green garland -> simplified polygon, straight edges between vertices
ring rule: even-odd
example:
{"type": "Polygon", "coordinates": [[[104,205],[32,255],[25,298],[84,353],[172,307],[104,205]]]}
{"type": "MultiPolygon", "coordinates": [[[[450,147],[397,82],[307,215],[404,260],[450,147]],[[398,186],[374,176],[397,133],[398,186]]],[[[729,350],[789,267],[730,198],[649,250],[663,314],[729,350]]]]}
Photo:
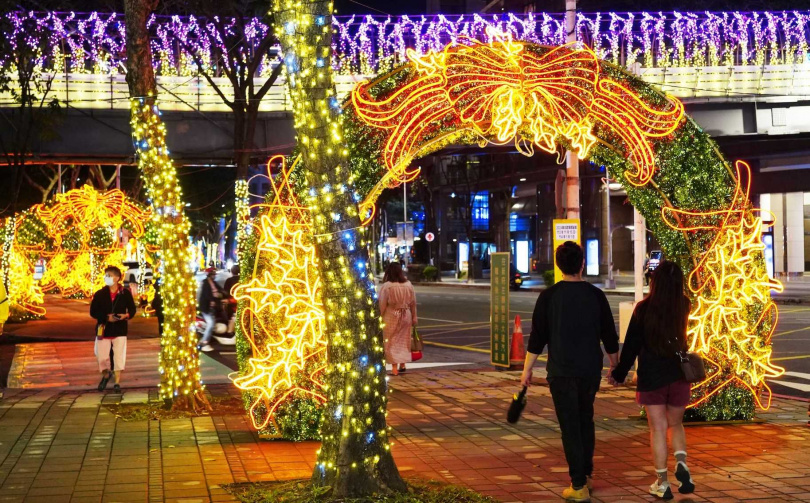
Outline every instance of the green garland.
{"type": "MultiPolygon", "coordinates": [[[[695,257],[706,251],[714,240],[715,232],[687,233],[669,228],[661,219],[661,208],[669,203],[676,208],[698,211],[727,209],[731,204],[736,181],[731,168],[709,136],[689,118],[685,118],[672,135],[653,141],[657,169],[651,183],[639,188],[627,182],[626,173],[633,168],[623,154],[623,145],[608,129],[597,124],[592,132],[602,141],[591,150],[590,160],[606,167],[611,177],[621,182],[627,192],[629,200],[641,213],[669,259],[676,261],[688,275],[696,265],[695,257]]],[[[343,125],[350,150],[355,185],[363,197],[377,183],[385,170],[382,158],[382,151],[388,132],[366,124],[355,114],[351,102],[344,103],[343,125]]],[[[729,385],[698,406],[689,410],[689,419],[708,420],[752,419],[756,405],[752,393],[742,385],[729,385]]],[[[611,64],[601,62],[601,75],[622,83],[640,96],[649,106],[660,107],[667,103],[666,96],[642,80],[611,64]]],[[[384,97],[411,81],[415,75],[411,64],[405,64],[372,82],[368,90],[370,97],[384,97]]],[[[449,140],[456,144],[475,145],[479,138],[456,130],[457,124],[442,123],[436,130],[436,134],[457,131],[449,140]]],[[[755,303],[748,308],[744,318],[753,327],[762,312],[763,306],[755,303]]],[[[525,49],[540,54],[549,51],[546,47],[526,45],[525,49]]],[[[760,327],[759,335],[764,339],[771,327],[768,322],[760,327]]],[[[557,144],[561,150],[569,146],[567,140],[560,139],[557,144]]],[[[765,267],[761,254],[754,259],[758,267],[765,267]]],[[[446,145],[437,145],[433,152],[446,145]]]]}

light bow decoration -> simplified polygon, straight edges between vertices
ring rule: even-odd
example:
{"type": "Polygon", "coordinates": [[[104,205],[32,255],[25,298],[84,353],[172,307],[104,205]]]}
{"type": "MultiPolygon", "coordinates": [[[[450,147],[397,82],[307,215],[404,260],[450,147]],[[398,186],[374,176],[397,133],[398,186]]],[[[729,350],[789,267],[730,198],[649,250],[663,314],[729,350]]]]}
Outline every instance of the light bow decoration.
{"type": "Polygon", "coordinates": [[[688,337],[691,351],[697,351],[703,355],[708,364],[707,379],[693,386],[693,394],[700,397],[689,406],[694,407],[707,400],[731,382],[736,381],[748,388],[761,408],[769,408],[772,394],[765,379],[779,377],[785,370],[769,361],[772,351],[770,343],[778,317],[778,309],[770,295],[770,290],[783,291],[781,283],[769,278],[763,262],[756,257],[766,248],[761,239],[763,219],[750,209],[749,197],[750,183],[750,166],[739,160],[736,164],[737,184],[729,207],[723,210],[696,212],[666,207],[662,208],[662,218],[665,224],[676,230],[693,233],[711,232],[712,244],[688,277],[688,287],[695,302],[690,316],[688,337]],[[763,387],[768,393],[759,393],[763,387]],[[761,401],[764,394],[766,402],[761,401]]]}
{"type": "Polygon", "coordinates": [[[283,156],[275,156],[268,163],[268,177],[272,185],[273,202],[257,205],[262,208],[253,231],[258,239],[252,276],[249,281],[234,288],[233,295],[242,306],[240,310],[240,327],[249,344],[250,356],[238,375],[232,377],[234,384],[247,393],[250,403],[250,417],[256,430],[269,431],[271,436],[283,436],[296,439],[308,430],[317,431],[318,417],[313,417],[311,425],[296,425],[297,431],[290,433],[278,416],[286,411],[284,406],[293,399],[308,400],[317,408],[326,401],[320,375],[326,365],[326,338],[324,334],[325,315],[321,299],[321,282],[318,271],[309,212],[305,207],[300,206],[289,183],[291,168],[287,170],[283,156]],[[271,165],[281,164],[281,172],[271,177],[271,165]]]}
{"type": "Polygon", "coordinates": [[[23,311],[34,317],[45,315],[42,292],[57,292],[64,296],[89,296],[103,285],[103,268],[108,265],[123,266],[124,253],[116,238],[117,229],[126,228],[135,238],[144,235],[144,226],[150,217],[150,212],[131,200],[121,190],[98,191],[88,184],[83,187],[59,194],[46,203],[36,205],[8,219],[5,228],[11,242],[4,249],[4,256],[8,256],[8,268],[4,267],[13,282],[10,292],[16,318],[23,311]],[[45,263],[45,272],[39,281],[34,279],[35,265],[41,258],[45,263]]]}
{"type": "Polygon", "coordinates": [[[462,40],[470,45],[447,46],[442,52],[433,52],[419,58],[413,50],[408,53],[416,77],[384,98],[373,97],[369,92],[376,82],[359,84],[351,93],[352,105],[358,117],[366,123],[388,131],[382,160],[388,170],[359,207],[367,223],[374,214],[374,203],[382,191],[415,178],[419,170],[409,170],[411,162],[426,152],[436,150],[436,145],[452,142],[464,135],[472,134],[483,143],[503,144],[513,142],[520,153],[533,156],[535,146],[547,152],[558,151],[561,138],[584,160],[597,140],[592,130],[596,124],[621,140],[636,171],[626,177],[629,182],[639,186],[648,183],[654,171],[655,157],[651,140],[670,135],[683,119],[683,104],[672,98],[666,107],[651,108],[635,93],[617,81],[601,75],[599,61],[592,49],[563,46],[537,53],[532,44],[512,41],[509,36],[491,29],[488,33],[494,43],[462,40]]]}
{"type": "Polygon", "coordinates": [[[766,276],[762,250],[761,219],[748,201],[749,169],[742,163],[735,174],[708,135],[683,113],[683,104],[615,66],[600,60],[588,49],[575,46],[544,47],[493,34],[491,43],[464,40],[462,45],[426,54],[369,82],[358,85],[343,115],[357,185],[369,188],[363,204],[367,218],[380,191],[414,174],[408,169],[412,161],[448,146],[514,142],[516,149],[530,155],[535,147],[549,152],[570,148],[603,168],[623,184],[631,203],[643,214],[666,254],[689,274],[689,294],[692,299],[689,338],[692,348],[708,358],[709,378],[693,387],[690,419],[751,419],[757,406],[768,408],[771,394],[766,382],[784,371],[771,362],[771,340],[778,314],[768,292],[782,286],[766,276]]]}

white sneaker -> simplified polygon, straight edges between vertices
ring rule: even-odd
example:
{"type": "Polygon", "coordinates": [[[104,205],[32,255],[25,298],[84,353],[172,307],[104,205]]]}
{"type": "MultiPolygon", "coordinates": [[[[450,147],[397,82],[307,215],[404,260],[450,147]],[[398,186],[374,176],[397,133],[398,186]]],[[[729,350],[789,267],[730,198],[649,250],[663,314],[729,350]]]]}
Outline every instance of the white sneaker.
{"type": "Polygon", "coordinates": [[[199,345],[199,350],[203,352],[209,352],[214,350],[214,348],[209,344],[199,345]]]}
{"type": "Polygon", "coordinates": [[[695,488],[695,484],[685,463],[681,462],[677,462],[675,476],[679,483],[679,492],[682,494],[688,494],[694,492],[695,488]]]}
{"type": "Polygon", "coordinates": [[[649,493],[654,496],[655,496],[664,500],[669,500],[674,497],[670,487],[669,482],[665,481],[659,485],[657,480],[650,486],[649,493]]]}

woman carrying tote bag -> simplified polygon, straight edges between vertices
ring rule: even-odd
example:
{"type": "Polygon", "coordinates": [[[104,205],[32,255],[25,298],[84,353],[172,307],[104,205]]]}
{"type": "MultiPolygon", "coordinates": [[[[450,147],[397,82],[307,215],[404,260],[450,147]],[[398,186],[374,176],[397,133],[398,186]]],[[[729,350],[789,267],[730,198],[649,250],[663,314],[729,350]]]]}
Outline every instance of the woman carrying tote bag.
{"type": "MultiPolygon", "coordinates": [[[[674,498],[667,477],[667,431],[671,431],[672,445],[676,462],[675,476],[681,494],[693,493],[695,486],[686,463],[686,437],[682,422],[685,410],[690,400],[691,385],[684,376],[681,356],[687,356],[686,334],[690,303],[684,292],[684,276],[679,266],[673,262],[665,261],[653,272],[649,295],[638,304],[630,321],[618,365],[607,378],[614,386],[623,383],[632,365],[638,356],[637,402],[645,407],[650,429],[651,447],[657,479],[650,487],[649,493],[663,499],[674,498]]],[[[701,363],[697,355],[687,354],[694,362],[701,363]]]]}
{"type": "Polygon", "coordinates": [[[416,300],[413,286],[406,278],[399,262],[392,262],[387,266],[383,280],[378,293],[380,311],[384,324],[383,330],[385,355],[386,361],[392,365],[392,374],[396,376],[406,371],[405,364],[412,361],[411,346],[412,329],[417,323],[416,300]]]}

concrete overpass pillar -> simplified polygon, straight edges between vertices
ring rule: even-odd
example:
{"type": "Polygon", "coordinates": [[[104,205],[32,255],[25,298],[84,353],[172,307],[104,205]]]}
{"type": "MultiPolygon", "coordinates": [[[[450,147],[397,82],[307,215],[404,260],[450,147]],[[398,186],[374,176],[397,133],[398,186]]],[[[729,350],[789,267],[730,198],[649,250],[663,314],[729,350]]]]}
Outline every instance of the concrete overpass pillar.
{"type": "Polygon", "coordinates": [[[799,275],[803,273],[805,268],[804,243],[804,193],[800,192],[782,194],[770,194],[770,210],[776,219],[774,227],[774,272],[786,275],[799,275]]]}

